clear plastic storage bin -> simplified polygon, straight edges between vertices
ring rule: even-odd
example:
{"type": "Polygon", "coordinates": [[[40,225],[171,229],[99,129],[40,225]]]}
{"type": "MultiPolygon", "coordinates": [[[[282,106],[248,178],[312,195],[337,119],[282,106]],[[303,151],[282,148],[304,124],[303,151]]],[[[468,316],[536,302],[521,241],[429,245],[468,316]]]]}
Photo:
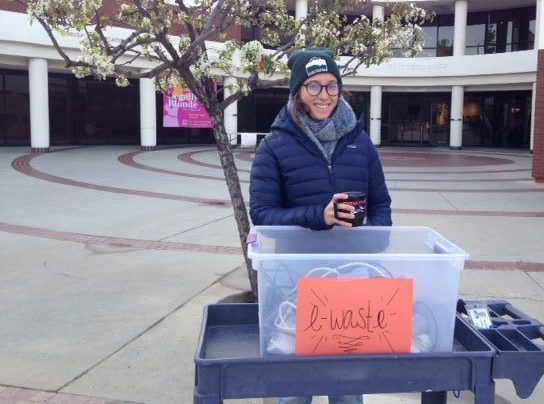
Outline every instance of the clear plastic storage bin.
{"type": "Polygon", "coordinates": [[[315,231],[295,226],[256,226],[251,229],[248,239],[248,253],[258,274],[260,351],[262,356],[294,354],[295,346],[296,287],[298,277],[389,278],[414,279],[411,352],[451,352],[452,348],[460,272],[468,255],[465,251],[432,229],[425,227],[371,227],[345,228],[337,227],[327,231],[315,231]]]}

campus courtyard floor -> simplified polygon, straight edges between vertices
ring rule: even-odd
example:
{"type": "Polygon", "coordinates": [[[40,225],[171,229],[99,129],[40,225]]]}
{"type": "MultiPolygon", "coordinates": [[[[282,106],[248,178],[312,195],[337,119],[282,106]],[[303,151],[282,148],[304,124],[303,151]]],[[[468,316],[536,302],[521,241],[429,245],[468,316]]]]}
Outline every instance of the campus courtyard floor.
{"type": "MultiPolygon", "coordinates": [[[[249,288],[225,181],[214,146],[171,147],[142,153],[136,146],[55,147],[48,154],[31,155],[26,147],[0,147],[0,403],[147,403],[151,404],[192,403],[194,376],[193,359],[204,306],[249,288]]],[[[383,148],[379,150],[393,202],[393,224],[430,226],[471,254],[460,277],[460,297],[468,299],[505,299],[534,318],[544,321],[544,184],[535,183],[531,175],[532,155],[526,151],[489,149],[383,148]]],[[[544,403],[544,383],[543,379],[528,400],[517,398],[511,381],[497,380],[496,403],[544,403]]],[[[235,149],[236,162],[246,200],[253,149],[235,149]]],[[[365,404],[418,403],[418,394],[365,395],[365,404]]],[[[458,399],[451,394],[448,403],[472,403],[472,394],[464,392],[458,399]]],[[[243,404],[263,403],[262,399],[226,401],[243,404]]]]}

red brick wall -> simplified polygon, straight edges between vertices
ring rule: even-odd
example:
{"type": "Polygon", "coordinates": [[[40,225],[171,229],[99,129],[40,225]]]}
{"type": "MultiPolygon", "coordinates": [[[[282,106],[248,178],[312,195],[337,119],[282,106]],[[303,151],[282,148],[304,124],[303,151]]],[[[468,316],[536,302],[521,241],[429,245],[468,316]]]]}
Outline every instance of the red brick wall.
{"type": "Polygon", "coordinates": [[[533,159],[532,176],[538,181],[544,182],[544,49],[540,49],[538,52],[537,79],[536,86],[535,109],[534,141],[533,154],[533,159]]]}
{"type": "Polygon", "coordinates": [[[26,8],[25,6],[13,1],[5,0],[0,0],[0,10],[7,11],[26,13],[26,8]]]}
{"type": "MultiPolygon", "coordinates": [[[[26,13],[26,7],[14,1],[6,0],[0,0],[0,10],[26,13]]],[[[102,10],[107,15],[116,15],[120,8],[120,2],[113,0],[104,0],[102,10]]],[[[241,27],[235,26],[228,29],[226,35],[227,39],[236,40],[241,40],[241,27]]],[[[176,23],[172,28],[171,34],[183,34],[185,30],[176,23]]],[[[217,41],[221,41],[223,40],[217,35],[209,39],[217,41]]],[[[115,23],[113,25],[122,26],[124,25],[115,23]]]]}

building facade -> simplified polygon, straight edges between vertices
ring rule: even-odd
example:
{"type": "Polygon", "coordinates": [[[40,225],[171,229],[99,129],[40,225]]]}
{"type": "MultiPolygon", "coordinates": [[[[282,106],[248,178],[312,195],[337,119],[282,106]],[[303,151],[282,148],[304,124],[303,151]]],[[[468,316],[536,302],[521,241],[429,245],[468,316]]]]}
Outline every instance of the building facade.
{"type": "MultiPolygon", "coordinates": [[[[544,86],[541,81],[543,34],[542,0],[437,0],[417,2],[420,7],[436,11],[437,17],[424,27],[425,43],[422,54],[414,58],[394,57],[384,64],[367,68],[358,76],[344,78],[345,86],[356,113],[365,117],[369,134],[376,145],[446,146],[452,148],[475,146],[535,150],[535,178],[544,178],[544,160],[540,156],[544,125],[542,98],[544,86]]],[[[101,144],[140,144],[144,149],[166,144],[214,142],[210,129],[163,128],[162,123],[162,97],[154,93],[152,80],[143,79],[133,82],[126,88],[119,88],[111,81],[98,82],[92,79],[76,79],[66,68],[39,24],[29,25],[29,19],[16,3],[0,0],[0,145],[28,145],[36,152],[47,150],[51,146],[101,144]]],[[[266,133],[276,114],[289,98],[286,87],[263,91],[257,91],[225,111],[225,125],[234,143],[240,133],[255,137],[256,133],[266,133]]],[[[370,18],[383,18],[384,8],[381,0],[373,0],[365,10],[370,18]]],[[[288,3],[297,17],[304,16],[308,6],[307,0],[297,0],[288,3]]],[[[241,41],[258,38],[258,30],[248,29],[234,34],[241,41]]],[[[76,53],[78,38],[67,37],[62,45],[76,53]]],[[[141,61],[140,69],[153,67],[141,61]]]]}

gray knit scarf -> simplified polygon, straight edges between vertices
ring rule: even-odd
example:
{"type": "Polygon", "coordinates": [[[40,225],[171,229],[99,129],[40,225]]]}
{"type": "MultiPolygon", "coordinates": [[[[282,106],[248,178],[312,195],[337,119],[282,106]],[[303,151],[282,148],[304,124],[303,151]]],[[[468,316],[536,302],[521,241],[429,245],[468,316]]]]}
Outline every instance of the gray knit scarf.
{"type": "Polygon", "coordinates": [[[298,116],[302,129],[317,146],[330,164],[331,158],[337,143],[340,138],[351,131],[356,125],[356,117],[351,107],[344,98],[340,98],[336,109],[330,117],[321,121],[315,121],[301,108],[298,112],[298,116]]]}

